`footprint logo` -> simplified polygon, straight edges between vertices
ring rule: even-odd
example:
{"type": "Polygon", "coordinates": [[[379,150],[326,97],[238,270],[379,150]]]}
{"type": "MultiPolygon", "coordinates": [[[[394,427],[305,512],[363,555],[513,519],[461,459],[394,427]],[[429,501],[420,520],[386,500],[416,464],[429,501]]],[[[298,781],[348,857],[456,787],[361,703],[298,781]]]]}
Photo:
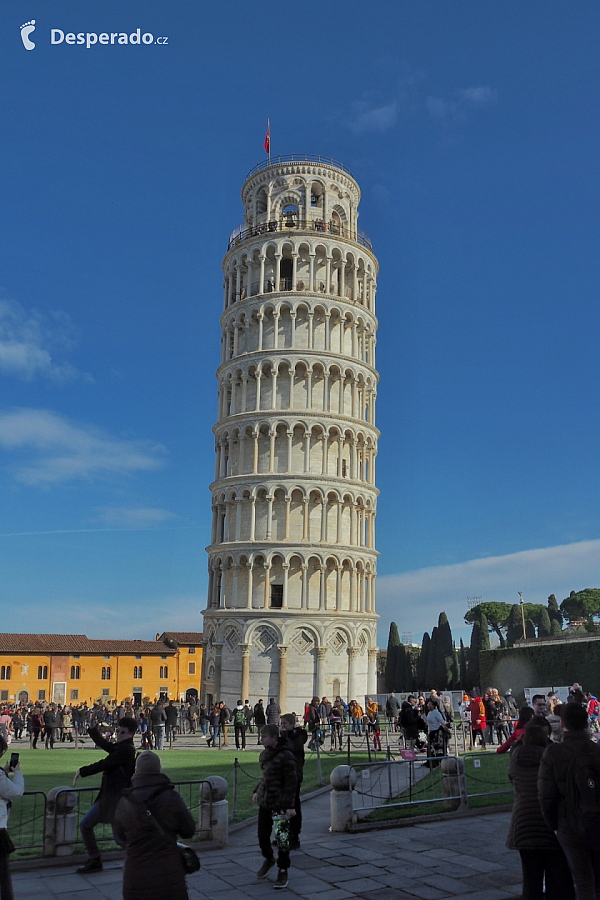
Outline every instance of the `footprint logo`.
{"type": "Polygon", "coordinates": [[[32,21],[24,23],[21,27],[21,36],[24,46],[26,50],[33,50],[35,47],[35,43],[29,39],[30,34],[35,30],[35,20],[30,20],[32,21]]]}

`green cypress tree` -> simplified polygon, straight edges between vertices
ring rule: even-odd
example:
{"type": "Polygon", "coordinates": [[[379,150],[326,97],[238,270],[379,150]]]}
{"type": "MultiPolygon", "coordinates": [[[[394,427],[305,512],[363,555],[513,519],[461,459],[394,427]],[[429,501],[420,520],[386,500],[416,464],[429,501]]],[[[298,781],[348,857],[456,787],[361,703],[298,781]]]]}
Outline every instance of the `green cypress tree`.
{"type": "Polygon", "coordinates": [[[514,604],[509,615],[507,626],[507,643],[508,647],[513,647],[516,641],[523,638],[523,630],[521,609],[519,604],[514,604]]]}
{"type": "Polygon", "coordinates": [[[526,618],[526,635],[527,639],[536,638],[535,624],[530,618],[526,618]]]}
{"type": "Polygon", "coordinates": [[[480,635],[480,650],[485,651],[490,649],[489,624],[486,614],[482,613],[480,619],[481,630],[480,635]]]}
{"type": "Polygon", "coordinates": [[[406,659],[407,655],[405,646],[401,643],[397,650],[396,669],[396,675],[395,680],[396,690],[402,692],[407,690],[406,685],[406,659]]]}
{"type": "Polygon", "coordinates": [[[438,623],[436,650],[435,685],[438,690],[441,691],[451,688],[453,677],[453,659],[455,655],[453,645],[451,629],[445,612],[440,612],[438,623]]]}
{"type": "Polygon", "coordinates": [[[401,644],[397,626],[393,621],[390,625],[387,650],[387,654],[385,670],[385,682],[387,691],[393,691],[397,689],[395,684],[398,650],[401,644]]]}
{"type": "Polygon", "coordinates": [[[425,690],[429,690],[437,687],[435,680],[436,676],[436,661],[437,653],[438,629],[436,625],[433,630],[431,636],[431,640],[425,673],[425,690]]]}
{"type": "Polygon", "coordinates": [[[467,690],[471,691],[474,688],[478,688],[480,681],[479,654],[479,650],[481,642],[481,625],[479,620],[475,620],[473,624],[471,639],[468,655],[467,678],[468,682],[468,686],[467,690]]]}
{"type": "Polygon", "coordinates": [[[551,635],[551,622],[550,617],[548,611],[545,607],[542,607],[538,623],[538,637],[543,637],[551,635]]]}
{"type": "Polygon", "coordinates": [[[453,647],[452,666],[452,680],[450,685],[449,683],[448,689],[453,690],[459,689],[461,681],[460,680],[459,654],[455,647],[453,647]]]}
{"type": "Polygon", "coordinates": [[[415,655],[412,649],[407,647],[406,652],[405,675],[404,679],[406,684],[405,690],[412,692],[415,686],[415,678],[414,667],[415,655]]]}
{"type": "Polygon", "coordinates": [[[431,643],[429,634],[426,631],[423,636],[421,650],[417,663],[416,670],[416,678],[417,682],[416,686],[417,690],[425,690],[425,678],[431,643]]]}
{"type": "Polygon", "coordinates": [[[471,643],[469,655],[469,691],[473,687],[477,687],[481,688],[480,679],[480,666],[479,653],[490,649],[489,628],[487,617],[482,612],[478,619],[474,623],[471,639],[471,643]]]}
{"type": "Polygon", "coordinates": [[[551,594],[548,598],[548,611],[551,622],[556,621],[560,626],[561,632],[563,625],[563,617],[559,607],[558,603],[554,594],[551,594]]]}
{"type": "Polygon", "coordinates": [[[560,623],[557,620],[553,619],[551,621],[551,636],[560,636],[562,633],[562,628],[560,623]]]}
{"type": "Polygon", "coordinates": [[[468,690],[467,685],[467,652],[461,637],[460,641],[459,664],[459,676],[460,680],[458,685],[463,691],[468,690]]]}

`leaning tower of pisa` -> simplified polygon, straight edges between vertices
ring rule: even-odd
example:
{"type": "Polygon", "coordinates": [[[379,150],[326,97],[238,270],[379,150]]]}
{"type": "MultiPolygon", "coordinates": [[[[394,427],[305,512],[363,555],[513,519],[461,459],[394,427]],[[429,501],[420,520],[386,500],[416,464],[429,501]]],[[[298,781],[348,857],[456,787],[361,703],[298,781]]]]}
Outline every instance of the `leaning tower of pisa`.
{"type": "Polygon", "coordinates": [[[223,263],[224,287],[221,364],[218,370],[218,413],[215,427],[216,475],[211,487],[213,519],[209,558],[209,587],[204,619],[203,698],[229,701],[277,697],[283,711],[301,712],[312,695],[360,699],[376,690],[375,527],[376,502],[375,467],[378,432],[375,425],[377,374],[375,367],[376,320],[375,309],[377,262],[368,239],[357,226],[360,188],[348,170],[338,162],[318,157],[288,156],[265,161],[251,170],[242,187],[244,223],[232,233],[223,263]]]}

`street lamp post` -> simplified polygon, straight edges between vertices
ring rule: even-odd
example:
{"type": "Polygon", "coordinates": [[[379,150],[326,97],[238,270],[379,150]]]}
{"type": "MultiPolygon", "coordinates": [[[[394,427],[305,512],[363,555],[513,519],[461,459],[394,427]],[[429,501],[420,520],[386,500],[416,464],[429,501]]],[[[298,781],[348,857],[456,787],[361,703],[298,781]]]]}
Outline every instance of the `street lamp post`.
{"type": "Polygon", "coordinates": [[[526,631],[525,618],[524,607],[523,592],[518,590],[518,592],[520,599],[520,604],[522,617],[523,639],[526,640],[526,631]]]}

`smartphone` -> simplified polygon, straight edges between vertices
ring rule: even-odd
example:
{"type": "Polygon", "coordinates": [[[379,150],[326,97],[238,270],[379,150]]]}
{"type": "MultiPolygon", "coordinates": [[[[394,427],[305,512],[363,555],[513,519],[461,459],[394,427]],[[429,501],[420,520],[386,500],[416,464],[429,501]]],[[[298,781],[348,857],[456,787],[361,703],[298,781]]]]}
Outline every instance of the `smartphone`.
{"type": "Polygon", "coordinates": [[[15,752],[14,751],[11,755],[9,765],[10,770],[14,770],[19,763],[19,753],[15,752]]]}

